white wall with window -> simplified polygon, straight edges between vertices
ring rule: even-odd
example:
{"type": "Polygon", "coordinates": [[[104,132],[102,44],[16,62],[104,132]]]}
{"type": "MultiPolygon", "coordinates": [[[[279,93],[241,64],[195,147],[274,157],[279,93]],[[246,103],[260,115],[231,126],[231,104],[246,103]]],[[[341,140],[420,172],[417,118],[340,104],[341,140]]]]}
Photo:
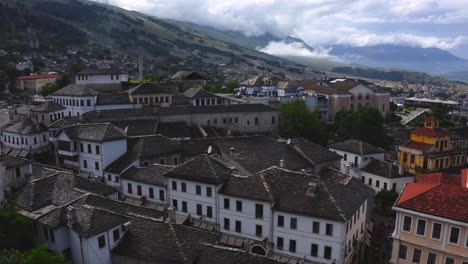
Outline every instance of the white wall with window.
{"type": "Polygon", "coordinates": [[[414,182],[414,176],[405,177],[389,178],[377,175],[365,171],[361,171],[361,179],[363,183],[373,188],[377,192],[384,190],[388,191],[393,190],[399,193],[403,190],[407,183],[411,183],[414,182]]]}
{"type": "Polygon", "coordinates": [[[24,149],[33,151],[41,149],[47,147],[49,144],[49,136],[48,131],[40,132],[42,133],[23,135],[25,134],[13,133],[4,131],[1,137],[1,141],[3,145],[9,148],[18,149],[24,149]]]}
{"type": "Polygon", "coordinates": [[[358,155],[353,153],[340,150],[336,149],[330,148],[330,151],[336,152],[338,154],[342,156],[340,168],[341,172],[351,175],[351,176],[360,178],[361,174],[361,170],[360,169],[364,167],[370,162],[374,159],[379,160],[384,160],[385,156],[384,152],[375,154],[365,155],[358,155]]]}
{"type": "Polygon", "coordinates": [[[87,112],[94,110],[96,102],[97,96],[68,96],[56,95],[52,95],[52,100],[57,103],[67,108],[64,112],[65,117],[75,116],[79,116],[87,112]]]}
{"type": "Polygon", "coordinates": [[[124,179],[120,179],[121,186],[121,190],[124,195],[130,197],[139,199],[144,196],[147,201],[164,205],[168,204],[167,194],[166,187],[162,186],[153,185],[135,181],[124,179]]]}
{"type": "Polygon", "coordinates": [[[215,223],[217,222],[217,198],[220,185],[202,183],[172,178],[168,178],[168,190],[169,204],[177,209],[177,214],[184,215],[191,215],[191,217],[215,223]]]}
{"type": "Polygon", "coordinates": [[[258,201],[220,194],[218,199],[219,209],[219,222],[220,232],[244,237],[259,241],[264,240],[267,236],[270,240],[272,236],[271,222],[272,214],[271,204],[268,202],[258,201]]]}
{"type": "Polygon", "coordinates": [[[336,261],[336,263],[341,263],[341,246],[344,240],[345,224],[341,222],[313,217],[288,213],[279,211],[273,212],[273,234],[274,252],[286,255],[290,255],[315,261],[325,263],[336,261]]]}

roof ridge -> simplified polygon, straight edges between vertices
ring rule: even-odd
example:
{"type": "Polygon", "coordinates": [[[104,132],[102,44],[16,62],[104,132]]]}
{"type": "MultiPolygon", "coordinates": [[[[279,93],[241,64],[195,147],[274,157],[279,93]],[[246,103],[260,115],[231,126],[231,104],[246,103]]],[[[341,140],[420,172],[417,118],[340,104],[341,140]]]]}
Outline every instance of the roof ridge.
{"type": "Polygon", "coordinates": [[[262,186],[265,188],[265,192],[266,191],[268,195],[271,200],[274,200],[274,197],[272,196],[271,189],[266,179],[263,174],[264,173],[259,173],[259,175],[262,181],[262,186]]]}
{"type": "Polygon", "coordinates": [[[327,193],[330,198],[330,199],[337,210],[339,214],[342,219],[347,220],[346,217],[339,206],[337,202],[333,196],[328,189],[326,185],[327,184],[323,184],[319,181],[321,186],[323,187],[326,193],[327,193]]]}
{"type": "Polygon", "coordinates": [[[184,261],[188,261],[186,260],[188,259],[182,247],[182,243],[179,239],[176,232],[175,233],[175,229],[173,225],[174,224],[169,224],[169,230],[170,232],[173,236],[175,244],[177,248],[178,252],[184,261]]]}

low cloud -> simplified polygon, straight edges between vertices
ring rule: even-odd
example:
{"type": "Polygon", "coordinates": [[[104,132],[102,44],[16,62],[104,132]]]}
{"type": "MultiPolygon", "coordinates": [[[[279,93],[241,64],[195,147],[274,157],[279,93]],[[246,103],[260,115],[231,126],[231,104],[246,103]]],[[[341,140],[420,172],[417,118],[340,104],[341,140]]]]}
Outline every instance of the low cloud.
{"type": "MultiPolygon", "coordinates": [[[[442,1],[432,0],[332,0],[290,0],[286,1],[280,0],[173,0],[169,1],[165,0],[94,0],[116,5],[126,9],[138,11],[158,17],[174,19],[212,27],[221,30],[241,31],[248,36],[258,36],[269,33],[282,38],[288,36],[298,37],[313,46],[325,46],[333,44],[347,44],[355,46],[361,46],[381,44],[392,44],[425,47],[434,47],[452,51],[457,50],[468,58],[468,52],[466,48],[466,25],[468,21],[468,11],[465,0],[446,0],[442,1]]],[[[308,52],[298,47],[288,45],[287,49],[304,55],[308,52]]],[[[281,52],[274,47],[263,47],[268,51],[281,52]]]]}
{"type": "Polygon", "coordinates": [[[304,43],[298,42],[290,42],[286,43],[285,41],[270,41],[268,45],[262,48],[257,48],[257,50],[268,54],[279,56],[286,56],[307,57],[326,58],[330,58],[329,49],[324,49],[320,47],[317,47],[312,50],[307,47],[304,43]]]}

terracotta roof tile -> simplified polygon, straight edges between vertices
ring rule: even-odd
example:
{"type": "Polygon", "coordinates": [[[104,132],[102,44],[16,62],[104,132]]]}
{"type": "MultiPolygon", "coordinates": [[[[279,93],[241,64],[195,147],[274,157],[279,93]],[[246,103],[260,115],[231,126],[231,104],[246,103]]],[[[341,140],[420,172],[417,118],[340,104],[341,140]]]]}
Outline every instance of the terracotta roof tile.
{"type": "Polygon", "coordinates": [[[427,149],[433,145],[431,144],[420,142],[415,141],[411,141],[403,145],[405,147],[418,150],[423,150],[427,149]]]}
{"type": "Polygon", "coordinates": [[[468,223],[468,207],[466,206],[468,203],[468,189],[463,187],[449,184],[438,184],[416,183],[408,183],[396,204],[396,207],[410,210],[445,218],[468,223]]]}
{"type": "Polygon", "coordinates": [[[442,129],[437,128],[433,128],[421,127],[413,130],[412,133],[413,134],[424,136],[435,137],[444,137],[449,135],[449,132],[442,129]]]}

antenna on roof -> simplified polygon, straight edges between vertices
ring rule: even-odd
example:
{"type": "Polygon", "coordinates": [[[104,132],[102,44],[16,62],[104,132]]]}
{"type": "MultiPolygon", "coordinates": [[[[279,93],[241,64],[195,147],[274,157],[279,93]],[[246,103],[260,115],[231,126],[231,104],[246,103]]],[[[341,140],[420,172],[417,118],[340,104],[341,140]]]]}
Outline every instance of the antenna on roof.
{"type": "Polygon", "coordinates": [[[208,148],[207,153],[210,154],[211,154],[212,150],[212,146],[210,145],[208,148]]]}

